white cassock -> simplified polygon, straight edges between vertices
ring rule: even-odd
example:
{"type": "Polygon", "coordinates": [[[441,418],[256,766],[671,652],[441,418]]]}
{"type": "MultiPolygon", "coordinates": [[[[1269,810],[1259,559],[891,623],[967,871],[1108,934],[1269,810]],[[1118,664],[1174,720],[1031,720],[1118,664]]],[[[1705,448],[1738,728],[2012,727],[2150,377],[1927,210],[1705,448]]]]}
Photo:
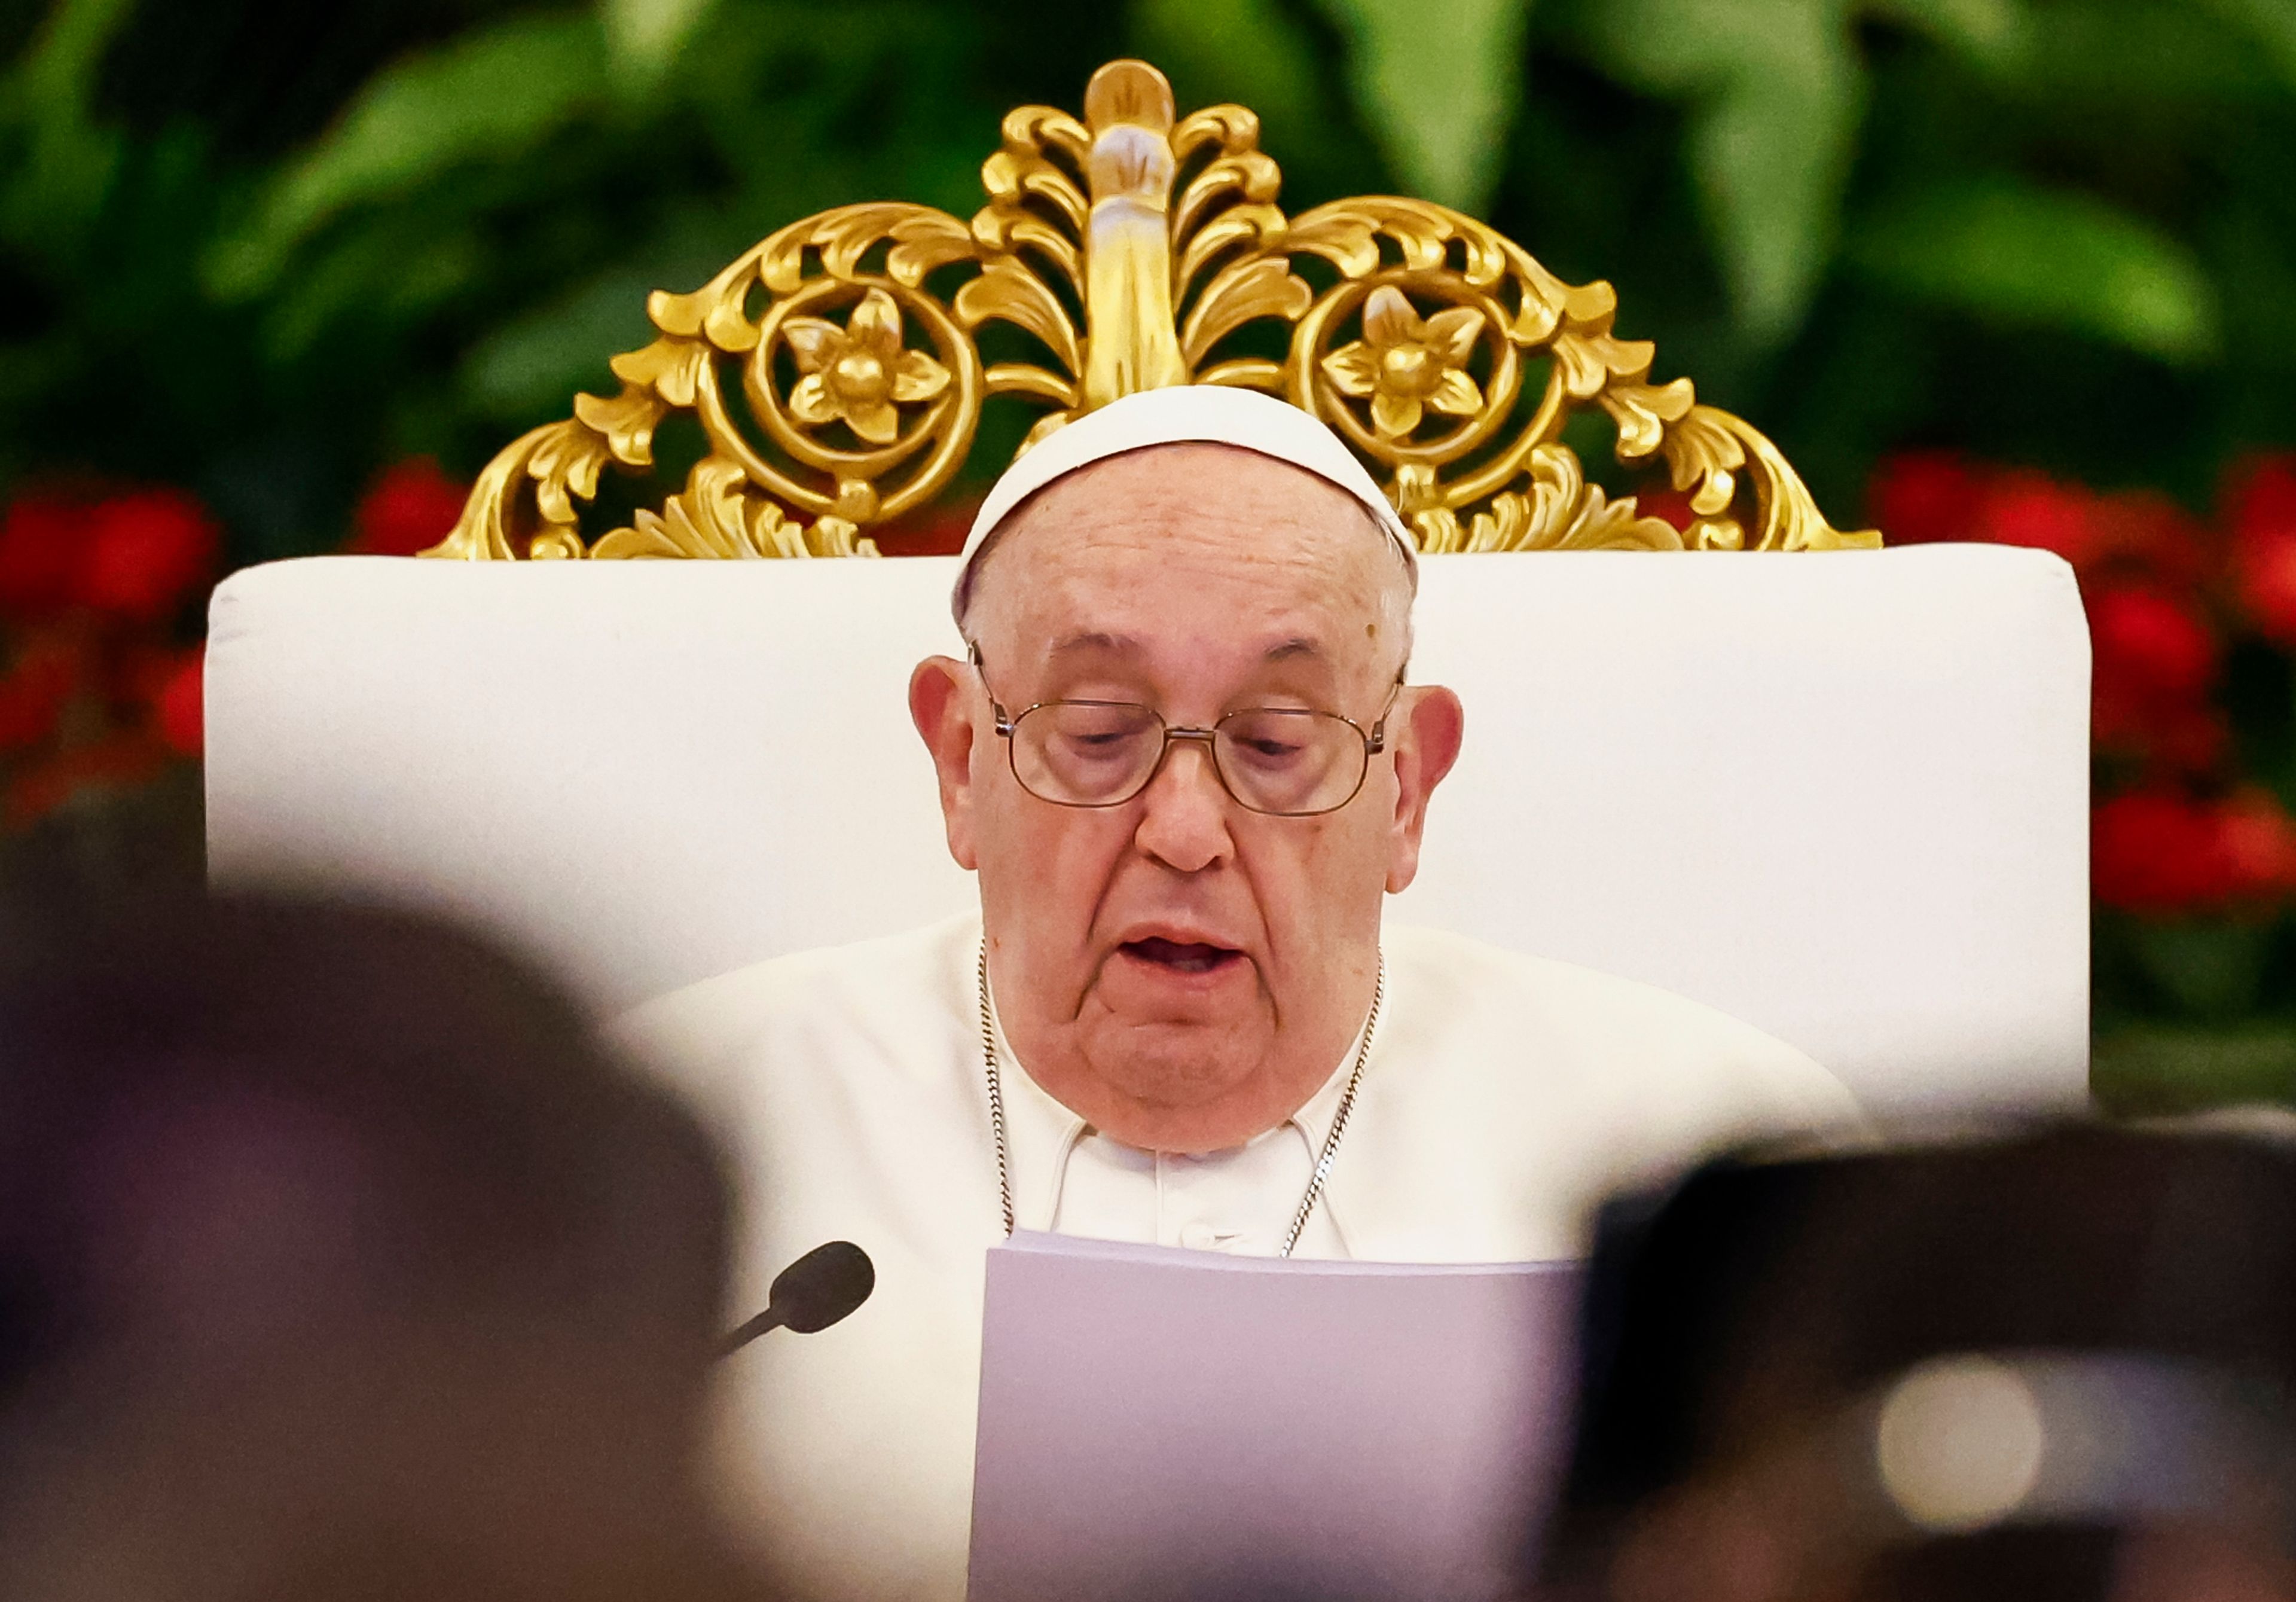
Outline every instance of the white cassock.
{"type": "MultiPolygon", "coordinates": [[[[732,1522],[790,1585],[816,1597],[957,1600],[964,1594],[985,1253],[1003,1235],[976,989],[977,915],[888,939],[775,959],[673,993],[631,1015],[628,1039],[687,1087],[734,1148],[744,1212],[737,1255],[738,1313],[762,1307],[774,1273],[807,1250],[832,1238],[858,1242],[876,1264],[875,1294],[846,1321],[817,1335],[772,1334],[727,1361],[718,1428],[732,1522]]],[[[1590,1208],[1613,1187],[1660,1176],[1716,1147],[1751,1138],[1853,1129],[1859,1115],[1843,1087],[1805,1056],[1744,1024],[1669,993],[1568,965],[1522,957],[1445,932],[1389,926],[1382,936],[1387,990],[1352,1117],[1299,1256],[1428,1262],[1538,1261],[1579,1255],[1590,1208]]],[[[1199,1157],[1151,1154],[1107,1140],[1036,1086],[1000,1038],[1016,1212],[1021,1228],[1273,1255],[1294,1212],[1353,1064],[1353,1046],[1322,1090],[1287,1123],[1236,1150],[1199,1157]]]]}

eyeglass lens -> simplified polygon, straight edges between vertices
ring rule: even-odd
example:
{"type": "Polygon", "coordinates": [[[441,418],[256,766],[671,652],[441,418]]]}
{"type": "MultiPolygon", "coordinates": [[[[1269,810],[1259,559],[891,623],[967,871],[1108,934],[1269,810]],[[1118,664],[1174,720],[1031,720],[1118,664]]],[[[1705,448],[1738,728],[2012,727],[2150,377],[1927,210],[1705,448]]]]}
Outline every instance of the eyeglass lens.
{"type": "MultiPolygon", "coordinates": [[[[1252,810],[1280,815],[1306,815],[1332,809],[1349,801],[1363,780],[1368,758],[1364,736],[1352,724],[1332,713],[1289,709],[1250,709],[1229,714],[1216,726],[1210,746],[1219,776],[1235,800],[1252,810]]],[[[1133,703],[1069,702],[1040,705],[1023,714],[1013,727],[1012,751],[1014,773],[1025,788],[1044,800],[1073,806],[1116,805],[1136,795],[1152,777],[1167,745],[1165,725],[1152,709],[1133,703]]]]}

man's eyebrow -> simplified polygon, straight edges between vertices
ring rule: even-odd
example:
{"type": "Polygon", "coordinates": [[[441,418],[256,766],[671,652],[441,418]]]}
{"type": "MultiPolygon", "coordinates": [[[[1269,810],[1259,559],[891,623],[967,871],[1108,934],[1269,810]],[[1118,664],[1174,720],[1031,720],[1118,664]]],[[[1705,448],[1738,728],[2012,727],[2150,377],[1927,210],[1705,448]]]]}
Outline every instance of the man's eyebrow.
{"type": "MultiPolygon", "coordinates": [[[[1144,647],[1136,637],[1088,630],[1062,637],[1050,647],[1048,654],[1054,656],[1081,653],[1103,653],[1125,656],[1138,656],[1144,647]]],[[[1307,637],[1294,637],[1278,643],[1267,650],[1263,658],[1264,662],[1275,663],[1302,657],[1322,659],[1328,654],[1321,643],[1307,637]]]]}
{"type": "Polygon", "coordinates": [[[1111,635],[1103,632],[1089,631],[1064,637],[1051,646],[1049,654],[1055,656],[1080,652],[1100,652],[1128,656],[1138,656],[1142,648],[1139,641],[1133,637],[1111,635]]]}

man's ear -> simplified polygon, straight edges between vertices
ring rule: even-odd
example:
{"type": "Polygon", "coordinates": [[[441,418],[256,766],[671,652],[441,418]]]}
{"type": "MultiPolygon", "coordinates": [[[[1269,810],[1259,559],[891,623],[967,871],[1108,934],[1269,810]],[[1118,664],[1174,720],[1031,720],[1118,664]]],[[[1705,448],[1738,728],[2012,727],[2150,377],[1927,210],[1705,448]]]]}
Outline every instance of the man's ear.
{"type": "Polygon", "coordinates": [[[969,871],[976,867],[972,821],[972,750],[975,738],[976,702],[970,692],[971,670],[965,662],[946,656],[934,656],[920,663],[912,673],[907,697],[912,719],[934,763],[948,848],[958,866],[969,871]]]}
{"type": "Polygon", "coordinates": [[[1428,803],[1432,793],[1457,760],[1464,737],[1464,707],[1458,696],[1447,687],[1407,687],[1390,718],[1390,729],[1398,785],[1395,814],[1391,826],[1390,867],[1386,887],[1390,893],[1402,891],[1415,879],[1428,803]]]}

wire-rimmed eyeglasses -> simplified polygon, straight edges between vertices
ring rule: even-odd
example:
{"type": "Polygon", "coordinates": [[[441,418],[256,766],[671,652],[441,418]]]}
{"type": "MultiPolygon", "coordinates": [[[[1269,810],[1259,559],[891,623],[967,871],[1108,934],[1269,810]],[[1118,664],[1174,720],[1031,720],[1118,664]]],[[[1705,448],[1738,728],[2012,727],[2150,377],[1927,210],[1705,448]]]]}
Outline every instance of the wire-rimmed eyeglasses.
{"type": "MultiPolygon", "coordinates": [[[[1005,740],[1013,775],[1027,793],[1048,802],[1078,809],[1124,805],[1148,788],[1177,741],[1201,743],[1225,792],[1248,810],[1279,817],[1312,817],[1342,809],[1361,791],[1372,757],[1384,750],[1384,725],[1400,683],[1369,730],[1339,713],[1294,708],[1250,707],[1229,711],[1210,727],[1169,726],[1152,707],[1132,702],[1065,700],[1038,702],[1011,714],[988,689],[996,733],[1005,740]]],[[[972,648],[971,661],[988,690],[978,647],[972,648]]]]}

